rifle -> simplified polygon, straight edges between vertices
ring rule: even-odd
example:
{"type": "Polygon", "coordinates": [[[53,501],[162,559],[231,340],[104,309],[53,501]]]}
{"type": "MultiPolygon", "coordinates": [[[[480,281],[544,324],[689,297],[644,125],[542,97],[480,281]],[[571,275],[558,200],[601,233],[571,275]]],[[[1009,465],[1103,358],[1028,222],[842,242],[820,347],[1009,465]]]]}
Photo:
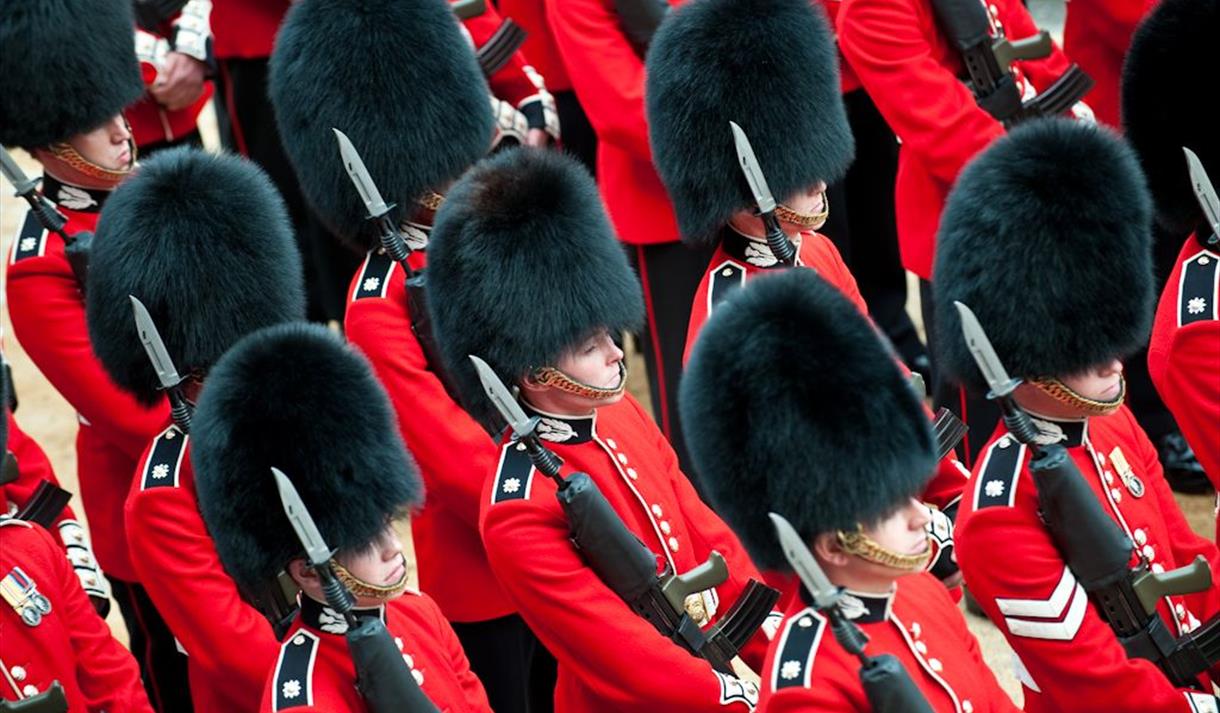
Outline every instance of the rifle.
{"type": "Polygon", "coordinates": [[[589,475],[578,472],[566,477],[560,476],[561,458],[540,444],[536,431],[540,419],[528,417],[509,390],[481,358],[470,356],[489,399],[512,429],[514,442],[522,444],[535,468],[558,484],[557,498],[568,520],[573,542],[599,579],[659,632],[692,654],[706,659],[718,672],[735,675],[734,664],[739,652],[764,621],[779,598],[779,592],[752,579],[722,620],[703,631],[684,607],[687,597],[723,583],[729,575],[723,557],[713,550],[706,561],[686,574],[676,574],[668,567],[658,576],[656,569],[656,555],[630,531],[589,475]]]}
{"type": "Polygon", "coordinates": [[[786,558],[792,566],[813,601],[813,606],[829,619],[831,630],[836,640],[848,653],[857,657],[861,664],[859,675],[872,710],[876,713],[932,713],[932,707],[916,686],[899,660],[892,654],[870,656],[864,652],[869,639],[865,633],[842,613],[839,603],[843,595],[843,589],[832,584],[795,529],[783,516],[772,512],[770,516],[786,558]]]}
{"type": "Polygon", "coordinates": [[[972,309],[956,301],[966,343],[991,389],[986,397],[999,403],[1005,424],[1012,436],[1029,447],[1033,454],[1029,467],[1038,494],[1039,514],[1066,564],[1131,657],[1149,660],[1159,666],[1175,687],[1195,687],[1198,675],[1220,661],[1220,613],[1191,633],[1175,638],[1156,610],[1161,597],[1205,591],[1213,584],[1208,562],[1200,555],[1189,565],[1161,574],[1151,572],[1143,556],[1134,568],[1129,565],[1135,548],[1132,542],[1103,509],[1063,445],[1037,443],[1038,429],[1011,395],[1023,380],[1009,377],[972,309]]]}
{"type": "Polygon", "coordinates": [[[759,215],[765,226],[767,244],[777,259],[784,265],[789,267],[795,264],[796,249],[782,229],[775,212],[777,203],[770,190],[749,139],[742,128],[731,120],[730,125],[743,174],[757,205],[759,215]]]}
{"type": "Polygon", "coordinates": [[[335,575],[332,564],[334,553],[327,545],[292,482],[279,469],[271,467],[285,513],[304,548],[307,561],[319,575],[328,605],[343,617],[347,625],[346,638],[356,671],[356,686],[372,713],[439,713],[437,708],[422,691],[381,619],[376,617],[358,618],[354,612],[354,597],[335,575]]]}
{"type": "Polygon", "coordinates": [[[0,713],[65,713],[69,710],[66,696],[60,683],[56,679],[45,691],[19,701],[0,700],[0,713]]]}
{"type": "Polygon", "coordinates": [[[15,195],[24,199],[29,205],[31,210],[45,230],[56,233],[64,241],[66,257],[83,293],[87,278],[89,255],[93,233],[83,232],[73,236],[68,235],[64,229],[68,219],[57,209],[56,205],[36,189],[40,179],[29,179],[5,148],[0,148],[0,171],[15,189],[15,195]]]}
{"type": "Polygon", "coordinates": [[[1004,38],[994,39],[989,35],[990,20],[988,12],[978,0],[933,0],[932,7],[940,28],[960,53],[968,76],[967,83],[981,108],[1009,127],[1031,118],[1058,114],[1067,110],[1091,89],[1095,82],[1074,63],[1049,88],[1025,103],[1008,68],[1013,61],[1039,59],[1049,56],[1053,48],[1049,33],[1044,30],[1032,37],[1015,41],[1004,38]]]}

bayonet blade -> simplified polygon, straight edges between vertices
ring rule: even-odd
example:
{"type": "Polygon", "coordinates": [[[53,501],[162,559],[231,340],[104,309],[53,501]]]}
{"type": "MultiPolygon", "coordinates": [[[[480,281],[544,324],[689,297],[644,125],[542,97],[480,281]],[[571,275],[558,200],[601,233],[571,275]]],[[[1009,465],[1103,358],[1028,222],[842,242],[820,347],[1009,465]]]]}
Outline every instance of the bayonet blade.
{"type": "Polygon", "coordinates": [[[768,514],[773,523],[784,554],[814,601],[814,606],[821,611],[837,605],[841,596],[840,591],[828,578],[804,542],[789,521],[779,514],[772,512],[768,514]]]}
{"type": "Polygon", "coordinates": [[[368,172],[360,155],[348,137],[341,131],[336,128],[332,128],[338,142],[343,165],[362,200],[371,217],[379,218],[389,212],[390,208],[385,202],[372,178],[368,172]]]}
{"type": "Polygon", "coordinates": [[[137,333],[155,371],[158,379],[163,388],[170,389],[178,386],[182,381],[157,329],[155,324],[146,308],[138,298],[129,295],[132,306],[137,333]]]}
{"type": "Polygon", "coordinates": [[[961,320],[963,336],[972,355],[994,396],[1003,398],[1009,394],[1020,384],[1020,380],[1010,378],[1004,366],[976,316],[968,306],[959,301],[954,302],[961,320]]]}
{"type": "Polygon", "coordinates": [[[1214,234],[1220,237],[1220,201],[1202,163],[1198,157],[1190,148],[1182,147],[1187,159],[1192,186],[1196,197],[1214,234]]]}
{"type": "Polygon", "coordinates": [[[474,365],[485,392],[497,410],[505,420],[516,436],[523,437],[531,435],[533,430],[533,420],[525,413],[512,394],[486,362],[475,355],[468,355],[474,365]]]}
{"type": "Polygon", "coordinates": [[[28,178],[6,149],[0,148],[0,172],[14,188],[17,196],[24,196],[37,186],[38,181],[28,178]]]}
{"type": "Polygon", "coordinates": [[[301,499],[294,485],[282,471],[275,467],[271,467],[284,511],[304,549],[310,564],[314,566],[323,565],[331,559],[334,553],[326,544],[311,515],[301,499]]]}
{"type": "Polygon", "coordinates": [[[776,202],[770,190],[749,139],[742,128],[736,122],[730,121],[730,126],[732,131],[740,165],[743,173],[760,212],[764,214],[772,212],[776,207],[776,202]]]}

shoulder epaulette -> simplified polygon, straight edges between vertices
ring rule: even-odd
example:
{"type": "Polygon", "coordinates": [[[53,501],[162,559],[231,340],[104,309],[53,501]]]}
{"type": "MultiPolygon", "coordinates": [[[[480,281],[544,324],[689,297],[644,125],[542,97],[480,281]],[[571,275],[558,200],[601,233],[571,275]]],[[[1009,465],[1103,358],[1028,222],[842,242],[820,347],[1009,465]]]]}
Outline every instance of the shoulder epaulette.
{"type": "Polygon", "coordinates": [[[1207,250],[1203,250],[1184,262],[1181,272],[1178,296],[1178,325],[1182,326],[1201,321],[1215,321],[1220,319],[1220,308],[1216,303],[1220,296],[1218,281],[1220,274],[1220,256],[1207,250]]]}
{"type": "Polygon", "coordinates": [[[189,436],[185,435],[175,426],[171,425],[156,438],[142,469],[141,491],[159,487],[170,487],[175,488],[179,486],[179,476],[189,436]]]}
{"type": "Polygon", "coordinates": [[[708,298],[707,310],[709,314],[715,306],[734,290],[744,285],[746,280],[746,269],[736,261],[727,260],[712,269],[708,290],[708,298]]]}
{"type": "Polygon", "coordinates": [[[300,629],[282,644],[274,675],[273,704],[273,711],[279,711],[295,707],[306,707],[314,705],[312,679],[319,641],[319,636],[305,629],[300,629]]]}
{"type": "Polygon", "coordinates": [[[47,233],[33,210],[29,210],[19,228],[15,237],[11,263],[15,263],[28,258],[42,256],[45,252],[47,233]]]}
{"type": "Polygon", "coordinates": [[[536,472],[523,444],[517,443],[508,443],[503,446],[493,486],[492,504],[513,500],[523,500],[529,497],[533,478],[536,472]]]}
{"type": "Polygon", "coordinates": [[[777,691],[783,688],[802,687],[809,687],[813,664],[825,629],[826,619],[814,609],[810,607],[794,614],[784,625],[776,656],[773,663],[772,680],[772,690],[777,691]]]}
{"type": "Polygon", "coordinates": [[[1015,501],[1015,495],[1027,446],[1008,435],[1004,435],[993,443],[985,452],[974,487],[974,510],[978,510],[994,506],[1012,506],[1015,501]]]}
{"type": "Polygon", "coordinates": [[[378,250],[371,250],[368,254],[362,267],[356,288],[353,295],[353,301],[374,297],[385,298],[390,278],[396,265],[395,261],[382,251],[378,250]]]}

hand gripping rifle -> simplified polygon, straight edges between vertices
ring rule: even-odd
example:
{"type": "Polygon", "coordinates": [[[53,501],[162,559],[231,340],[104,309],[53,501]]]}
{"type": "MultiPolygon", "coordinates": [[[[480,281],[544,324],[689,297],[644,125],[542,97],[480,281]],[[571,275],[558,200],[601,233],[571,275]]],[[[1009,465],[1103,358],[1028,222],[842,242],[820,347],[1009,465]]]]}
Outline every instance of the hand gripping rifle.
{"type": "Polygon", "coordinates": [[[64,241],[66,257],[83,293],[86,282],[92,233],[84,232],[69,236],[64,229],[68,220],[57,208],[54,203],[37,190],[38,180],[28,178],[6,149],[0,148],[0,171],[15,189],[15,195],[24,199],[29,205],[31,210],[45,230],[55,233],[64,241]]]}
{"type": "Polygon", "coordinates": [[[1108,516],[1063,445],[1037,443],[1038,429],[1011,396],[1022,380],[1009,377],[973,311],[961,302],[956,302],[966,343],[991,389],[987,397],[999,403],[1005,424],[1012,436],[1029,447],[1033,454],[1029,467],[1038,495],[1039,513],[1063,559],[1131,657],[1147,659],[1158,665],[1175,687],[1196,687],[1198,675],[1220,661],[1220,613],[1194,632],[1175,638],[1156,609],[1161,597],[1205,591],[1213,584],[1208,562],[1200,555],[1189,565],[1161,574],[1151,572],[1146,559],[1131,567],[1134,545],[1114,521],[1108,516]]]}
{"type": "Polygon", "coordinates": [[[730,121],[730,126],[743,175],[756,202],[759,215],[765,226],[767,244],[777,259],[785,266],[791,266],[795,264],[796,249],[782,229],[775,211],[777,204],[770,190],[749,139],[742,128],[736,122],[730,121]]]}
{"type": "Polygon", "coordinates": [[[1012,61],[1041,59],[1049,55],[1053,48],[1049,33],[1044,30],[1032,37],[1015,41],[1005,38],[993,39],[989,34],[990,20],[987,9],[977,0],[933,0],[932,7],[941,29],[961,55],[968,77],[967,84],[971,89],[979,106],[1008,127],[1030,118],[1058,114],[1068,110],[1092,88],[1094,81],[1074,63],[1047,90],[1025,103],[1009,69],[1012,61]]]}
{"type": "Polygon", "coordinates": [[[438,709],[424,694],[381,619],[377,617],[357,617],[353,611],[354,598],[336,576],[332,567],[333,550],[329,549],[292,482],[279,469],[271,467],[285,513],[305,551],[307,561],[319,575],[328,606],[344,617],[347,627],[346,638],[356,671],[356,685],[371,713],[438,713],[438,709]]]}
{"type": "Polygon", "coordinates": [[[869,637],[841,612],[840,607],[843,589],[832,584],[793,526],[782,516],[773,512],[769,513],[785,556],[795,571],[812,600],[813,606],[829,619],[831,630],[836,640],[848,653],[857,657],[861,664],[859,675],[871,708],[876,713],[932,713],[933,709],[914,683],[901,663],[893,654],[869,655],[864,652],[869,637]]]}
{"type": "Polygon", "coordinates": [[[457,392],[448,373],[444,368],[432,329],[427,303],[424,271],[414,272],[407,261],[413,251],[389,214],[397,204],[385,202],[356,148],[345,134],[337,128],[332,128],[337,140],[343,165],[368,212],[367,219],[375,224],[382,249],[388,256],[399,264],[407,278],[408,313],[413,331],[421,347],[430,370],[435,373],[452,399],[457,402],[457,392]]]}
{"type": "Polygon", "coordinates": [[[513,440],[523,446],[535,468],[558,484],[556,496],[569,522],[571,539],[597,577],[662,634],[696,656],[706,659],[716,671],[736,675],[733,663],[741,649],[766,619],[779,597],[778,591],[751,579],[739,599],[720,621],[703,631],[684,608],[687,597],[723,583],[729,574],[721,554],[712,550],[706,562],[684,574],[676,574],[667,566],[661,574],[657,573],[657,556],[630,531],[589,475],[578,471],[566,477],[560,475],[561,458],[541,444],[536,433],[539,418],[529,418],[508,389],[484,361],[472,354],[471,358],[487,395],[513,432],[513,440]]]}
{"type": "Polygon", "coordinates": [[[1198,240],[1204,247],[1214,251],[1220,249],[1220,200],[1208,175],[1197,155],[1188,148],[1182,147],[1187,159],[1189,172],[1193,191],[1211,230],[1210,235],[1204,236],[1204,231],[1196,231],[1196,236],[1198,240]]]}

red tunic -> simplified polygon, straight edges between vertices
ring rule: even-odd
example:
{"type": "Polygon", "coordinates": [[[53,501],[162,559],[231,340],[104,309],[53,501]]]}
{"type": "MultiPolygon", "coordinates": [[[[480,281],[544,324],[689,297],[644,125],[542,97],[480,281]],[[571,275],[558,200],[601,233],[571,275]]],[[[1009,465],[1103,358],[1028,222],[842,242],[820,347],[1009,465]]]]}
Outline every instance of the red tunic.
{"type": "MultiPolygon", "coordinates": [[[[284,638],[274,671],[267,682],[260,711],[294,710],[333,713],[341,711],[358,712],[368,710],[356,688],[354,667],[344,634],[348,626],[333,610],[303,595],[302,610],[284,638]]],[[[425,695],[442,711],[457,713],[491,712],[490,706],[482,685],[470,669],[468,661],[456,636],[437,606],[427,595],[410,591],[376,610],[363,610],[360,615],[381,617],[425,695]]]]}
{"type": "MultiPolygon", "coordinates": [[[[903,265],[924,279],[931,279],[936,231],[947,194],[965,164],[1005,131],[1002,125],[977,105],[971,92],[959,78],[963,71],[959,53],[941,33],[933,14],[930,0],[845,0],[836,20],[841,50],[879,110],[902,143],[895,192],[895,206],[903,265]]],[[[1027,98],[1052,84],[1068,67],[1068,61],[1057,47],[1049,57],[1036,61],[1015,63],[1011,70],[1027,98]]],[[[1038,31],[1021,0],[987,0],[994,36],[1005,34],[1015,40],[1032,36],[1038,31]]]]}
{"type": "MultiPolygon", "coordinates": [[[[13,329],[23,348],[48,380],[78,413],[79,426],[76,442],[77,461],[81,500],[92,532],[98,561],[107,574],[128,582],[137,581],[128,553],[123,521],[123,504],[139,455],[168,419],[168,406],[164,400],[154,408],[144,407],[111,380],[92,351],[87,331],[84,298],[67,259],[62,238],[44,231],[33,214],[27,214],[14,245],[7,271],[7,298],[13,329]]],[[[48,179],[43,186],[54,187],[48,195],[69,219],[64,231],[70,235],[94,229],[105,193],[63,185],[48,179]]]]}
{"type": "Polygon", "coordinates": [[[545,0],[548,20],[574,90],[598,137],[597,158],[597,180],[602,197],[619,238],[627,244],[650,244],[677,241],[679,234],[675,217],[665,189],[653,166],[644,111],[644,64],[621,31],[612,0],[545,0]]]}
{"type": "Polygon", "coordinates": [[[1171,412],[1213,484],[1220,484],[1220,304],[1220,248],[1205,249],[1193,234],[1185,242],[1162,294],[1156,314],[1148,352],[1149,373],[1162,399],[1171,412]]]}
{"type": "MultiPolygon", "coordinates": [[[[501,69],[488,78],[492,94],[519,108],[524,104],[539,98],[539,90],[528,72],[533,70],[522,51],[518,50],[501,69]]],[[[480,15],[463,20],[463,24],[470,34],[476,48],[482,47],[492,37],[506,19],[497,11],[492,3],[488,2],[485,11],[480,15]]]]}
{"type": "Polygon", "coordinates": [[[1156,4],[1156,0],[1072,0],[1067,5],[1067,14],[1064,29],[1064,51],[1096,82],[1087,99],[1098,120],[1116,128],[1120,127],[1120,87],[1122,66],[1134,31],[1145,14],[1156,4]]]}
{"type": "Polygon", "coordinates": [[[126,502],[126,524],[133,563],[141,582],[157,610],[187,656],[191,696],[196,713],[237,713],[257,710],[267,678],[275,662],[279,645],[266,618],[242,599],[234,582],[225,572],[199,512],[189,455],[189,438],[172,425],[151,441],[142,458],[126,502]]]}
{"type": "Polygon", "coordinates": [[[217,59],[256,59],[269,57],[280,22],[290,6],[292,0],[213,0],[211,20],[214,37],[213,51],[217,59]]]}
{"type": "MultiPolygon", "coordinates": [[[[424,509],[411,519],[421,589],[436,600],[450,621],[467,622],[487,621],[515,612],[492,572],[478,532],[478,518],[484,479],[494,469],[499,449],[487,433],[449,396],[437,375],[430,368],[411,326],[404,271],[380,251],[371,251],[352,282],[345,318],[346,338],[366,355],[390,397],[404,441],[419,466],[428,495],[424,509]]],[[[413,268],[422,268],[425,252],[417,251],[411,257],[413,268]]]]}
{"type": "MultiPolygon", "coordinates": [[[[555,496],[555,482],[537,473],[522,450],[509,442],[502,446],[499,467],[483,489],[482,533],[492,567],[527,623],[559,663],[554,705],[557,713],[637,710],[682,711],[752,710],[758,691],[736,678],[715,672],[709,664],[662,637],[652,625],[637,615],[592,572],[570,540],[569,525],[555,496]]],[[[762,580],[734,534],[697,496],[656,424],[629,394],[621,402],[596,409],[596,414],[582,419],[541,414],[540,434],[546,445],[564,460],[563,473],[588,472],[626,525],[657,557],[659,566],[669,565],[675,572],[686,572],[704,561],[713,549],[725,556],[730,578],[720,586],[703,593],[704,606],[712,618],[730,608],[750,578],[762,580]]],[[[758,671],[768,639],[760,631],[742,653],[743,660],[758,671]]]]}
{"type": "MultiPolygon", "coordinates": [[[[1002,423],[977,463],[957,520],[957,558],[973,595],[1012,645],[1025,695],[1025,710],[1031,713],[1073,710],[1086,700],[1090,707],[1115,712],[1216,711],[1216,700],[1193,691],[1176,689],[1151,661],[1130,658],[1067,567],[1041,521],[1035,485],[1028,469],[1029,449],[1008,435],[1002,423]]],[[[1125,406],[1113,415],[1072,422],[1035,420],[1047,438],[1061,441],[1103,507],[1135,544],[1136,556],[1149,562],[1154,573],[1189,564],[1197,554],[1205,556],[1213,572],[1220,571],[1220,559],[1215,544],[1192,533],[1164,480],[1156,451],[1125,406]]],[[[1194,628],[1220,610],[1220,583],[1198,594],[1164,598],[1158,611],[1174,636],[1194,628]]]]}
{"type": "Polygon", "coordinates": [[[504,17],[512,19],[524,28],[528,34],[521,51],[546,79],[547,88],[551,91],[569,91],[572,86],[545,15],[544,0],[502,0],[497,4],[504,17]]]}
{"type": "MultiPolygon", "coordinates": [[[[211,81],[205,81],[200,96],[189,106],[170,111],[159,104],[146,92],[138,102],[124,110],[136,142],[140,146],[177,140],[196,130],[199,115],[212,95],[214,87],[211,81]]],[[[135,29],[135,44],[137,57],[140,62],[146,89],[155,81],[160,65],[164,62],[166,53],[173,50],[169,42],[175,37],[177,16],[154,33],[141,29],[135,29]]],[[[206,42],[207,34],[203,39],[195,42],[206,42]]],[[[183,45],[183,51],[191,49],[183,45]]]]}
{"type": "Polygon", "coordinates": [[[100,619],[54,539],[43,528],[16,520],[0,519],[0,577],[7,588],[18,580],[29,581],[50,604],[50,611],[42,615],[35,626],[29,626],[12,606],[0,599],[0,700],[19,701],[46,691],[55,680],[63,686],[71,713],[106,711],[110,713],[152,712],[141,682],[138,666],[127,650],[114,640],[104,620],[100,619]]]}
{"type": "MultiPolygon", "coordinates": [[[[937,579],[923,572],[902,577],[889,595],[867,595],[849,591],[843,610],[868,637],[868,655],[894,654],[935,712],[943,713],[1019,712],[983,659],[977,641],[968,629],[960,610],[937,579]]],[[[783,627],[768,652],[760,710],[769,713],[851,711],[868,713],[872,710],[859,677],[860,661],[836,642],[826,617],[797,597],[789,610],[783,627]]]]}
{"type": "MultiPolygon", "coordinates": [[[[8,514],[12,514],[23,508],[43,481],[57,486],[59,482],[45,453],[37,443],[20,429],[11,413],[8,413],[8,450],[15,458],[19,474],[17,480],[0,487],[0,508],[8,501],[8,514]]],[[[63,548],[75,572],[82,587],[89,596],[107,600],[110,595],[110,589],[96,560],[88,534],[77,519],[71,507],[67,504],[54,520],[50,529],[63,548]]]]}

